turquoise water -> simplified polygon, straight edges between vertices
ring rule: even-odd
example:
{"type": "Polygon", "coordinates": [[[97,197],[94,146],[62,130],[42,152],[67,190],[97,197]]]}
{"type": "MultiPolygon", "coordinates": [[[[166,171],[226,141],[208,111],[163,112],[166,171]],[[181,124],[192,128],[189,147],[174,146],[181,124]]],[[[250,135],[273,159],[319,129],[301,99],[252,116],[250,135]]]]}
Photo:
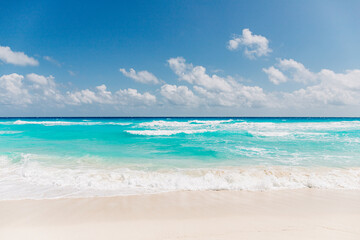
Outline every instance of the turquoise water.
{"type": "Polygon", "coordinates": [[[0,122],[0,192],[3,199],[68,197],[77,196],[101,196],[145,193],[178,190],[210,190],[217,189],[252,190],[266,190],[307,187],[360,189],[360,119],[334,118],[50,118],[22,119],[2,118],[0,122]]]}

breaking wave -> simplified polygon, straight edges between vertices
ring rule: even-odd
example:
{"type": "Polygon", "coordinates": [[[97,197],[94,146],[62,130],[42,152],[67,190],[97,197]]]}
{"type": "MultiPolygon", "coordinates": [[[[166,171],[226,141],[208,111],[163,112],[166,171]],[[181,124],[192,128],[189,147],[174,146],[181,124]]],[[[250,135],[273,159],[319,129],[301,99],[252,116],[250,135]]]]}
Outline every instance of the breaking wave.
{"type": "Polygon", "coordinates": [[[102,165],[68,165],[50,166],[34,160],[36,156],[28,154],[23,154],[20,161],[14,162],[7,156],[0,156],[0,193],[1,199],[22,199],[29,198],[34,199],[51,198],[74,197],[111,196],[185,190],[195,191],[200,190],[237,190],[260,191],[287,189],[314,188],[325,189],[360,189],[360,168],[299,167],[266,166],[248,167],[222,167],[214,168],[178,169],[174,168],[151,170],[118,166],[118,167],[102,165]]]}

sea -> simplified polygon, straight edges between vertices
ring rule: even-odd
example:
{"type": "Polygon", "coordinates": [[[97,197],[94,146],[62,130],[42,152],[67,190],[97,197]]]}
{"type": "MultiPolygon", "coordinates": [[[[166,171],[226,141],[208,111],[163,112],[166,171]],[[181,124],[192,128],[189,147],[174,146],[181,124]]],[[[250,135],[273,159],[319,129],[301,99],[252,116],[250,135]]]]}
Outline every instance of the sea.
{"type": "Polygon", "coordinates": [[[21,199],[39,199],[112,196],[159,193],[173,191],[214,191],[223,190],[246,191],[274,191],[286,189],[316,188],[321,189],[360,189],[360,118],[198,118],[191,117],[185,118],[135,118],[0,118],[0,200],[21,199]]]}

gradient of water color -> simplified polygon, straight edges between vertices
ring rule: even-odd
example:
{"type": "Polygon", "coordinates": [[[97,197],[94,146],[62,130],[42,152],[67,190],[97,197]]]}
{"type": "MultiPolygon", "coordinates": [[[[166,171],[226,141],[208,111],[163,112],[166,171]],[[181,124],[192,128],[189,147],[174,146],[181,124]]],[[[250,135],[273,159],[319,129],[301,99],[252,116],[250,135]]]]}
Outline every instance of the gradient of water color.
{"type": "Polygon", "coordinates": [[[2,118],[0,122],[0,199],[9,199],[107,196],[149,193],[179,190],[266,190],[308,188],[351,189],[360,189],[360,119],[334,118],[62,118],[24,119],[2,118]]]}

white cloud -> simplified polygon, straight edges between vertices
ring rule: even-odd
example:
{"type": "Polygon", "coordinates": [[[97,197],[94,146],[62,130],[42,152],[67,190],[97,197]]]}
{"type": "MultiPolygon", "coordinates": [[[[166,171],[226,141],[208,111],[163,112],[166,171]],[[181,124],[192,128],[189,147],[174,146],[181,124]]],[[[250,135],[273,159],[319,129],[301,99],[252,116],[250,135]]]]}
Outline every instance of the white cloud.
{"type": "Polygon", "coordinates": [[[3,75],[0,79],[0,103],[11,105],[17,105],[40,104],[48,104],[54,103],[57,105],[62,105],[64,100],[63,96],[57,88],[55,82],[54,77],[50,75],[47,77],[33,73],[26,75],[26,79],[24,76],[14,73],[9,75],[3,75]]]}
{"type": "Polygon", "coordinates": [[[262,69],[268,76],[270,81],[276,84],[283,83],[289,81],[301,83],[307,86],[290,92],[283,91],[265,92],[260,86],[248,86],[241,83],[229,76],[225,77],[207,74],[205,66],[194,66],[181,57],[168,59],[168,62],[170,67],[178,77],[180,81],[187,82],[190,86],[179,86],[166,84],[161,87],[160,94],[170,103],[175,105],[219,107],[250,108],[255,108],[259,107],[271,109],[302,109],[305,111],[313,107],[321,107],[325,109],[330,106],[360,106],[360,69],[350,70],[343,73],[337,73],[331,70],[323,69],[318,72],[312,72],[301,63],[291,59],[279,59],[277,65],[262,69]]]}
{"type": "Polygon", "coordinates": [[[24,77],[21,75],[15,73],[7,75],[4,75],[0,77],[0,102],[1,104],[12,105],[24,105],[29,104],[33,101],[31,101],[31,97],[26,88],[24,87],[23,82],[24,77]]]}
{"type": "Polygon", "coordinates": [[[10,47],[4,46],[0,46],[0,60],[6,63],[11,64],[23,66],[29,65],[32,66],[36,66],[39,64],[37,60],[33,58],[26,55],[25,53],[21,52],[15,52],[10,49],[10,47]]]}
{"type": "Polygon", "coordinates": [[[238,36],[234,36],[233,39],[229,40],[228,45],[228,49],[231,50],[235,50],[242,46],[245,48],[244,52],[247,57],[251,59],[253,59],[257,57],[266,56],[272,51],[269,47],[269,43],[268,39],[263,36],[259,35],[253,35],[251,31],[248,29],[243,29],[242,34],[243,35],[238,36]]]}
{"type": "Polygon", "coordinates": [[[302,104],[300,105],[311,106],[316,105],[316,106],[339,105],[360,105],[360,70],[349,70],[344,73],[336,73],[330,70],[324,69],[315,75],[318,83],[295,91],[289,94],[285,94],[285,98],[292,100],[295,106],[297,102],[302,104]]]}
{"type": "Polygon", "coordinates": [[[307,85],[306,87],[290,92],[280,92],[277,101],[285,106],[293,106],[303,108],[303,107],[337,105],[360,105],[360,69],[349,70],[344,73],[336,73],[332,70],[324,69],[317,73],[309,71],[303,64],[291,59],[281,59],[276,65],[279,69],[272,67],[263,70],[268,76],[269,80],[275,84],[279,84],[283,82],[290,81],[299,82],[307,85]]]}
{"type": "Polygon", "coordinates": [[[79,91],[71,92],[67,92],[68,103],[74,105],[87,104],[91,104],[95,103],[100,104],[125,105],[151,105],[156,103],[156,97],[148,92],[143,93],[139,93],[136,89],[121,89],[114,93],[114,94],[107,90],[107,87],[103,84],[104,85],[97,86],[95,91],[87,89],[79,91]]]}
{"type": "Polygon", "coordinates": [[[135,89],[127,88],[129,89],[121,89],[116,92],[118,103],[124,105],[143,105],[143,104],[147,105],[151,105],[156,103],[156,97],[150,93],[146,92],[142,94],[140,93],[135,89]]]}
{"type": "MultiPolygon", "coordinates": [[[[236,81],[231,77],[221,77],[215,74],[210,76],[206,72],[206,68],[202,66],[195,66],[186,63],[185,59],[181,57],[168,59],[168,62],[170,67],[179,78],[179,79],[187,82],[193,85],[193,89],[197,92],[196,98],[200,99],[198,102],[202,104],[206,104],[208,106],[221,106],[252,107],[256,107],[265,106],[271,104],[263,90],[263,89],[257,86],[245,86],[236,81]]],[[[177,94],[180,90],[175,86],[167,87],[160,92],[169,100],[172,96],[172,102],[184,102],[187,98],[182,98],[177,94]]],[[[190,104],[193,102],[189,101],[183,104],[190,104]]],[[[187,92],[183,87],[182,91],[187,92]]]]}
{"type": "Polygon", "coordinates": [[[131,67],[128,73],[125,69],[121,68],[119,71],[123,73],[123,75],[136,81],[141,83],[150,84],[157,84],[160,82],[158,78],[154,75],[151,73],[147,71],[141,71],[137,72],[132,68],[131,67]]]}
{"type": "Polygon", "coordinates": [[[321,108],[325,110],[332,106],[360,106],[360,69],[346,71],[342,73],[337,73],[328,69],[323,69],[318,72],[312,72],[302,64],[291,59],[280,59],[275,66],[263,69],[273,83],[278,84],[289,81],[305,83],[307,85],[291,92],[281,91],[267,92],[259,86],[252,86],[246,85],[229,76],[223,77],[215,74],[209,75],[204,66],[195,66],[190,63],[186,63],[185,59],[181,57],[168,59],[169,66],[183,83],[179,85],[166,83],[152,93],[148,92],[140,92],[136,89],[129,88],[116,91],[111,91],[103,84],[93,88],[74,90],[62,91],[52,75],[47,76],[31,73],[24,76],[14,73],[0,77],[0,104],[20,107],[28,105],[46,107],[71,105],[75,108],[85,105],[96,105],[94,106],[106,105],[117,109],[121,107],[125,109],[134,106],[139,107],[144,106],[153,108],[159,106],[174,110],[182,106],[186,107],[187,111],[195,111],[203,109],[230,109],[235,114],[242,110],[254,108],[259,108],[270,111],[275,110],[279,112],[291,110],[295,112],[302,109],[304,113],[312,109],[321,108]]]}
{"type": "Polygon", "coordinates": [[[272,66],[268,68],[263,68],[263,70],[268,76],[269,80],[273,83],[277,85],[281,83],[283,83],[287,81],[287,77],[278,69],[272,66]]]}
{"type": "Polygon", "coordinates": [[[168,60],[169,66],[179,78],[181,80],[187,81],[191,84],[193,84],[205,87],[207,89],[212,89],[218,91],[232,91],[232,88],[228,81],[214,74],[210,76],[206,73],[206,69],[202,66],[195,66],[195,67],[191,64],[187,64],[185,59],[181,57],[173,58],[168,60]]]}
{"type": "Polygon", "coordinates": [[[177,105],[189,106],[193,106],[193,107],[198,105],[200,100],[188,87],[184,86],[179,86],[166,84],[161,87],[161,91],[160,92],[163,97],[171,103],[177,105]]]}
{"type": "MultiPolygon", "coordinates": [[[[69,92],[67,94],[67,103],[70,104],[79,105],[83,104],[104,103],[112,103],[112,98],[104,97],[102,93],[104,89],[99,89],[99,85],[96,92],[92,91],[88,89],[80,90],[81,91],[69,92]]],[[[106,91],[106,86],[105,89],[106,91]]]]}
{"type": "Polygon", "coordinates": [[[306,83],[305,84],[316,81],[316,75],[310,71],[302,64],[292,59],[283,59],[279,61],[279,66],[283,71],[287,71],[291,76],[289,77],[296,82],[306,83]]]}
{"type": "Polygon", "coordinates": [[[142,93],[139,92],[135,89],[121,89],[113,94],[104,84],[96,87],[95,90],[85,89],[77,91],[70,91],[63,93],[58,89],[54,77],[50,75],[48,77],[34,73],[28,74],[25,76],[14,73],[9,75],[4,75],[0,77],[0,104],[7,105],[30,105],[30,104],[38,106],[42,105],[46,105],[46,107],[57,106],[91,104],[104,104],[116,106],[118,105],[127,106],[148,106],[156,103],[156,97],[148,92],[142,93]]]}
{"type": "Polygon", "coordinates": [[[317,74],[314,73],[307,69],[303,64],[296,61],[292,59],[280,59],[276,65],[279,69],[278,69],[273,66],[272,66],[268,68],[264,68],[263,71],[267,74],[270,81],[277,85],[284,82],[288,81],[288,80],[305,84],[307,84],[315,82],[319,80],[317,74]]]}
{"type": "Polygon", "coordinates": [[[64,98],[64,97],[57,88],[55,81],[55,78],[51,75],[47,77],[33,73],[26,75],[26,79],[30,81],[33,84],[29,86],[29,88],[32,92],[33,98],[37,99],[39,102],[40,98],[43,101],[47,101],[51,100],[61,104],[63,104],[64,98]]]}
{"type": "Polygon", "coordinates": [[[50,75],[51,76],[47,77],[33,73],[26,75],[27,79],[38,85],[49,85],[49,83],[53,83],[54,81],[54,77],[50,75]]]}
{"type": "Polygon", "coordinates": [[[235,86],[232,92],[218,92],[210,91],[204,88],[198,86],[194,86],[194,90],[199,94],[197,95],[203,99],[207,106],[212,106],[235,107],[273,107],[274,103],[270,100],[268,95],[264,93],[263,89],[257,86],[246,86],[239,84],[235,86]]]}

